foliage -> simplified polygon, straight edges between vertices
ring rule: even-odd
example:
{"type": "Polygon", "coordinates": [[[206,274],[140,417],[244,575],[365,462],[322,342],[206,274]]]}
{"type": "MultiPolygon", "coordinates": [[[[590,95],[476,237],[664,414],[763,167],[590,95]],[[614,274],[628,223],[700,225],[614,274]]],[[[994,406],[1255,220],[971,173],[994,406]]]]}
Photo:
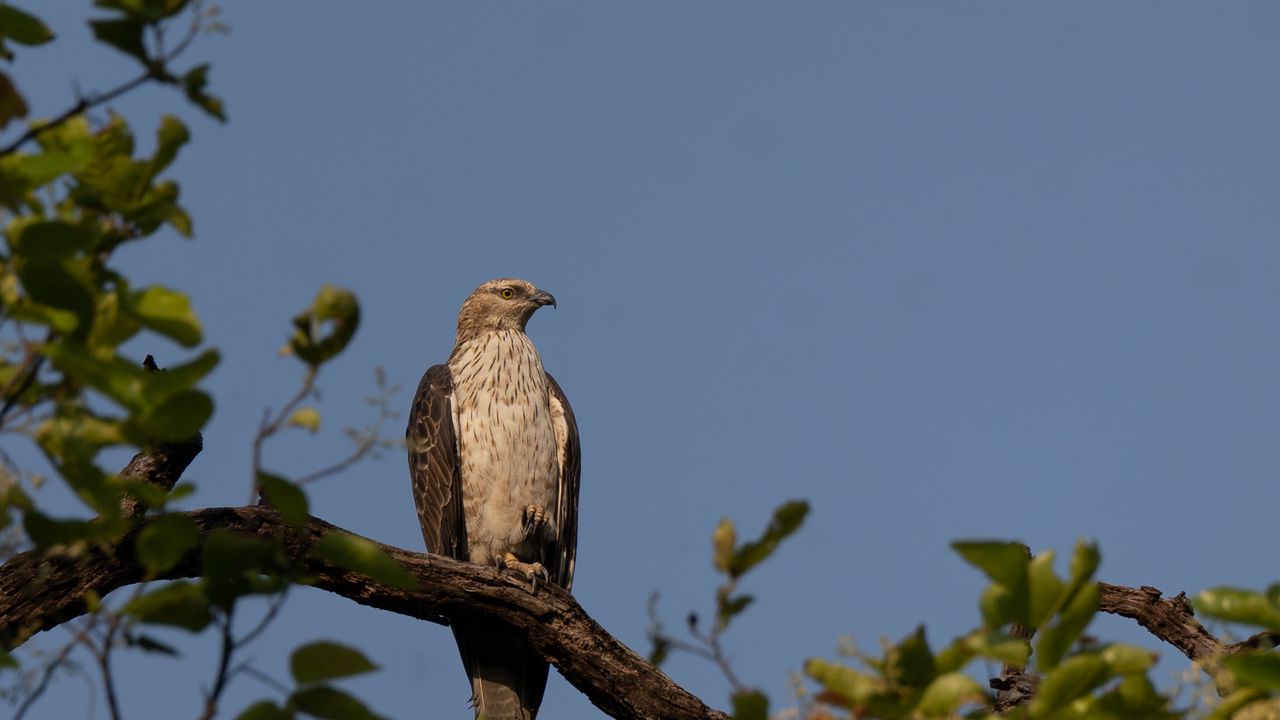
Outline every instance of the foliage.
{"type": "MultiPolygon", "coordinates": [[[[799,707],[782,715],[822,720],[844,717],[862,719],[974,718],[1079,719],[1268,717],[1280,703],[1280,655],[1265,648],[1280,635],[1280,583],[1261,593],[1234,588],[1215,588],[1199,594],[1194,603],[1202,615],[1263,629],[1256,649],[1233,653],[1207,668],[1227,695],[1206,710],[1177,709],[1178,689],[1158,690],[1149,673],[1157,657],[1151,650],[1127,644],[1099,642],[1084,634],[1099,609],[1099,587],[1094,578],[1102,557],[1094,544],[1077,543],[1064,576],[1055,571],[1055,553],[1049,550],[1034,556],[1019,542],[978,540],[954,542],[953,549],[991,581],[977,602],[982,624],[936,651],[930,644],[922,624],[896,643],[884,641],[880,654],[866,654],[849,643],[842,650],[843,659],[809,658],[803,668],[807,683],[798,686],[799,707]],[[986,687],[985,663],[995,661],[1007,670],[1001,677],[1023,677],[1029,684],[1023,698],[1004,702],[986,687]]],[[[722,519],[712,534],[712,566],[726,579],[715,593],[716,619],[709,631],[701,632],[696,613],[687,618],[691,641],[667,635],[651,600],[651,662],[660,663],[672,652],[688,652],[718,664],[731,687],[732,716],[739,720],[768,718],[769,699],[759,690],[742,685],[727,662],[721,643],[729,622],[751,604],[753,596],[735,593],[742,576],[772,555],[781,541],[798,529],[807,514],[808,505],[794,500],[779,507],[761,537],[740,544],[733,521],[722,519]]],[[[1012,687],[1012,682],[991,681],[993,686],[1012,687]]]]}
{"type": "MultiPolygon", "coordinates": [[[[84,506],[78,517],[53,517],[40,508],[28,473],[5,460],[0,479],[0,527],[38,551],[74,556],[127,536],[138,520],[131,507],[147,508],[153,515],[132,544],[149,580],[159,578],[182,563],[200,563],[199,580],[138,585],[129,598],[110,603],[91,597],[91,613],[77,628],[74,640],[42,667],[27,668],[5,653],[0,668],[36,678],[33,691],[18,696],[17,717],[27,713],[57,670],[76,666],[74,650],[89,654],[101,669],[111,718],[123,717],[110,669],[110,655],[124,648],[175,657],[178,652],[152,634],[155,626],[222,635],[218,670],[206,696],[204,717],[216,716],[221,693],[235,673],[252,669],[231,661],[276,616],[291,584],[307,581],[287,564],[276,540],[221,531],[209,536],[197,552],[201,532],[188,516],[167,509],[193,489],[159,487],[101,466],[101,451],[115,446],[153,451],[195,439],[214,412],[214,401],[201,385],[219,364],[220,351],[205,346],[201,322],[188,296],[161,285],[137,286],[114,261],[115,251],[125,244],[162,241],[166,233],[191,238],[195,227],[168,172],[192,136],[177,116],[163,115],[154,126],[154,151],[137,155],[133,130],[125,118],[108,110],[106,122],[93,122],[87,112],[143,84],[173,86],[201,111],[225,121],[224,102],[209,93],[209,65],[177,69],[178,57],[202,31],[220,30],[216,8],[204,8],[199,0],[97,0],[105,14],[88,21],[96,40],[138,62],[140,74],[110,90],[77,98],[69,109],[47,120],[34,120],[0,147],[0,209],[5,245],[0,257],[0,432],[29,438],[84,506]],[[242,597],[268,597],[268,610],[246,631],[235,629],[242,597]],[[163,370],[128,351],[141,345],[135,339],[172,361],[163,370]],[[183,32],[177,44],[165,45],[174,27],[183,32]]],[[[358,327],[359,306],[351,292],[326,285],[312,304],[295,318],[289,348],[304,364],[302,389],[255,439],[255,489],[295,526],[308,522],[308,503],[301,485],[340,470],[388,444],[378,436],[391,392],[379,374],[378,422],[352,434],[357,449],[345,460],[294,481],[261,469],[263,441],[288,428],[319,430],[320,410],[299,404],[311,396],[319,368],[343,351],[358,327]]],[[[296,685],[280,705],[265,700],[242,713],[245,718],[376,718],[364,704],[331,684],[335,680],[376,669],[359,651],[326,641],[299,647],[290,665],[296,685]]],[[[0,5],[0,58],[13,62],[16,47],[49,43],[55,35],[38,17],[11,5],[0,5]]],[[[328,538],[320,544],[354,569],[403,582],[376,549],[328,538]]],[[[0,71],[0,131],[28,116],[30,107],[8,70],[0,71]]]]}

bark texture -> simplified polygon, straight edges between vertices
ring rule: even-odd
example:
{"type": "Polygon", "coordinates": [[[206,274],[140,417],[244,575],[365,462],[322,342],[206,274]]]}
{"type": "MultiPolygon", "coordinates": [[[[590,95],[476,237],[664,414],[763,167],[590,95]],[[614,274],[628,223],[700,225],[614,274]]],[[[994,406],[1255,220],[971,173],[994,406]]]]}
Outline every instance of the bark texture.
{"type": "MultiPolygon", "coordinates": [[[[299,574],[313,578],[311,585],[364,605],[444,625],[449,617],[472,617],[502,624],[518,632],[573,685],[611,717],[640,719],[697,718],[727,720],[727,715],[704,704],[597,624],[567,592],[552,586],[541,587],[535,596],[525,582],[484,567],[375,543],[419,582],[416,589],[393,588],[314,556],[314,545],[328,533],[346,531],[313,517],[305,527],[291,527],[270,507],[251,506],[201,509],[187,513],[198,525],[203,540],[217,530],[229,530],[278,539],[299,574]]],[[[0,642],[9,649],[36,633],[85,614],[84,595],[91,591],[100,595],[141,581],[144,575],[132,551],[136,530],[112,545],[94,549],[74,558],[28,551],[12,557],[0,570],[0,642]]],[[[166,578],[200,576],[198,546],[166,578]]]]}

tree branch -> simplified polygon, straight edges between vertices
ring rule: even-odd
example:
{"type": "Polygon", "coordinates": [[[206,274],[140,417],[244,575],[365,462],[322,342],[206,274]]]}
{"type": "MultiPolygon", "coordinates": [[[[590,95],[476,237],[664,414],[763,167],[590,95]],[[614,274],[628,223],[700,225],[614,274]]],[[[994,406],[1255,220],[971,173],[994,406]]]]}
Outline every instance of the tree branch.
{"type": "MultiPolygon", "coordinates": [[[[326,534],[346,531],[313,517],[305,527],[290,527],[269,507],[205,508],[186,513],[199,527],[202,542],[216,530],[229,530],[276,539],[298,573],[312,579],[311,585],[368,606],[444,625],[449,617],[476,617],[508,626],[526,636],[533,647],[594,704],[613,717],[630,719],[701,718],[727,720],[728,715],[708,707],[603,629],[566,591],[546,586],[533,595],[527,584],[490,568],[374,543],[419,582],[416,589],[392,588],[314,556],[314,545],[326,534]]],[[[28,550],[0,566],[0,646],[15,647],[35,633],[85,614],[84,596],[91,591],[103,596],[115,589],[143,581],[144,571],[134,555],[133,539],[146,522],[114,544],[96,547],[74,557],[28,550]]],[[[199,545],[165,579],[200,576],[199,545]]]]}

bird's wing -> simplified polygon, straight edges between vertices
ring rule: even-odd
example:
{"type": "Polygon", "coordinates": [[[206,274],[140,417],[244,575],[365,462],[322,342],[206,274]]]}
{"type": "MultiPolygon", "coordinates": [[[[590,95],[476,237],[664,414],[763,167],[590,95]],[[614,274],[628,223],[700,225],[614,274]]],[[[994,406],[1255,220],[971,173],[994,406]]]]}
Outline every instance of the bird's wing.
{"type": "Polygon", "coordinates": [[[427,370],[418,387],[411,410],[406,435],[414,498],[425,542],[430,552],[462,560],[468,560],[466,530],[463,513],[459,456],[452,408],[453,386],[451,373],[447,365],[436,365],[427,370]]]}
{"type": "Polygon", "coordinates": [[[559,467],[557,511],[558,533],[552,571],[553,580],[566,590],[571,589],[576,558],[579,483],[581,466],[581,456],[578,429],[572,409],[565,395],[553,377],[548,372],[547,377],[553,426],[555,430],[559,467]]]}

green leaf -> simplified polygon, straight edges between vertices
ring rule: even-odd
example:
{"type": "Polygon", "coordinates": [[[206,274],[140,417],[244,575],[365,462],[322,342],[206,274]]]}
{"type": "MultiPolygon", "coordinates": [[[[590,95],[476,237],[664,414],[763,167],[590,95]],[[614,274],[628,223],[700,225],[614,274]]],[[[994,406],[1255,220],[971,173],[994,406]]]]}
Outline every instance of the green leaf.
{"type": "Polygon", "coordinates": [[[1035,696],[1028,709],[1030,717],[1035,718],[1051,717],[1055,711],[1102,685],[1111,675],[1111,670],[1107,662],[1096,654],[1083,654],[1071,657],[1044,676],[1035,696]]]}
{"type": "Polygon", "coordinates": [[[1280,631],[1280,606],[1261,593],[1249,590],[1227,587],[1217,587],[1200,592],[1194,599],[1194,606],[1200,613],[1226,621],[1259,626],[1275,631],[1280,631]]]}
{"type": "Polygon", "coordinates": [[[134,293],[131,299],[131,310],[143,325],[176,341],[186,347],[192,347],[200,343],[202,336],[202,325],[192,309],[188,297],[183,293],[160,286],[152,286],[141,291],[134,293]]]}
{"type": "Polygon", "coordinates": [[[1011,588],[1021,583],[1026,577],[1030,555],[1028,549],[1022,543],[1009,541],[957,541],[952,543],[952,547],[962,558],[982,571],[993,581],[1011,588]]]}
{"type": "Polygon", "coordinates": [[[713,564],[715,569],[721,572],[728,572],[731,565],[736,542],[736,532],[732,520],[724,517],[717,525],[712,535],[713,557],[713,564]]]}
{"type": "Polygon", "coordinates": [[[290,670],[295,681],[298,685],[352,676],[376,670],[377,666],[358,650],[338,643],[327,641],[316,641],[297,648],[292,654],[290,660],[290,670]]]}
{"type": "Polygon", "coordinates": [[[148,653],[168,655],[174,657],[180,656],[180,653],[173,647],[146,634],[134,634],[130,633],[125,636],[126,641],[128,645],[148,653]]]}
{"type": "Polygon", "coordinates": [[[281,708],[274,703],[268,700],[262,700],[250,706],[237,717],[236,720],[293,720],[294,714],[281,708]]]}
{"type": "Polygon", "coordinates": [[[29,223],[11,234],[10,245],[14,253],[29,259],[62,259],[90,251],[97,243],[99,236],[96,232],[81,226],[61,221],[44,220],[29,223]]]}
{"type": "Polygon", "coordinates": [[[201,587],[197,584],[184,581],[177,581],[149,593],[129,603],[123,608],[123,612],[134,615],[144,622],[148,623],[174,626],[197,632],[205,628],[213,618],[209,601],[201,587]]]}
{"type": "Polygon", "coordinates": [[[51,41],[55,36],[41,20],[10,5],[0,5],[0,38],[8,38],[19,44],[30,46],[37,46],[51,41]]]}
{"type": "Polygon", "coordinates": [[[804,665],[804,672],[828,691],[842,697],[851,707],[866,702],[878,689],[878,682],[868,675],[841,664],[811,657],[804,665]]]}
{"type": "Polygon", "coordinates": [[[164,514],[149,520],[137,537],[136,546],[139,559],[152,577],[173,567],[196,545],[199,539],[199,531],[194,521],[188,516],[181,514],[164,514]]]}
{"type": "Polygon", "coordinates": [[[730,598],[719,598],[718,592],[718,617],[722,626],[726,626],[731,619],[742,612],[753,603],[755,598],[751,595],[745,594],[730,598]]]}
{"type": "Polygon", "coordinates": [[[1131,645],[1117,643],[1109,645],[1100,652],[1101,657],[1110,665],[1112,672],[1127,675],[1143,673],[1158,661],[1158,655],[1144,648],[1131,645]]]}
{"type": "Polygon", "coordinates": [[[801,525],[809,510],[807,501],[793,500],[785,503],[776,509],[772,519],[760,538],[755,541],[745,543],[735,551],[729,567],[730,577],[739,577],[771,555],[781,541],[795,532],[801,525]]]}
{"type": "Polygon", "coordinates": [[[169,166],[175,158],[180,148],[190,140],[189,132],[183,123],[174,116],[166,114],[162,116],[157,132],[156,147],[152,157],[150,174],[153,178],[169,166]]]}
{"type": "Polygon", "coordinates": [[[1047,550],[1031,560],[1028,566],[1029,604],[1028,626],[1038,628],[1048,619],[1056,609],[1066,587],[1053,570],[1054,552],[1047,550]]]}
{"type": "Polygon", "coordinates": [[[309,715],[326,720],[381,720],[379,716],[370,711],[363,703],[346,693],[330,686],[321,685],[303,688],[295,692],[290,699],[290,705],[309,715]]]}
{"type": "Polygon", "coordinates": [[[139,20],[130,18],[128,19],[93,20],[89,22],[95,37],[100,41],[113,47],[145,64],[149,62],[143,39],[144,24],[139,20]]]}
{"type": "MultiPolygon", "coordinates": [[[[1237,714],[1248,706],[1268,699],[1268,693],[1255,688],[1243,688],[1233,692],[1221,700],[1217,706],[1213,708],[1213,712],[1209,715],[1207,720],[1229,720],[1237,717],[1237,714]]],[[[1267,716],[1260,716],[1260,720],[1267,716]]]]}
{"type": "Polygon", "coordinates": [[[959,708],[966,704],[984,702],[987,698],[986,693],[981,685],[971,677],[961,672],[951,672],[935,678],[925,690],[916,707],[917,712],[926,717],[952,717],[956,715],[959,708]]]}
{"type": "Polygon", "coordinates": [[[0,669],[16,669],[20,667],[18,661],[7,651],[0,650],[0,669]]]}
{"type": "Polygon", "coordinates": [[[186,73],[181,79],[188,99],[210,115],[223,122],[227,119],[222,101],[217,97],[207,94],[204,90],[208,83],[209,64],[201,64],[186,73]]]}
{"type": "MultiPolygon", "coordinates": [[[[30,111],[25,99],[7,74],[0,72],[0,131],[12,120],[26,117],[30,111]]],[[[0,190],[0,196],[7,195],[0,190]]],[[[7,7],[0,4],[0,8],[7,7]]],[[[21,193],[12,193],[17,196],[21,193]]]]}
{"type": "Polygon", "coordinates": [[[748,689],[735,691],[731,698],[733,709],[732,720],[768,720],[768,697],[758,690],[748,689]]]}
{"type": "Polygon", "coordinates": [[[86,332],[91,322],[95,309],[97,289],[87,258],[24,257],[14,265],[26,294],[37,303],[69,311],[75,314],[79,322],[77,327],[86,332]]]}
{"type": "Polygon", "coordinates": [[[220,357],[217,351],[209,349],[191,361],[177,366],[171,366],[160,372],[141,374],[144,382],[143,398],[148,407],[157,407],[173,396],[191,388],[202,379],[218,365],[220,357]]]}
{"type": "Polygon", "coordinates": [[[130,410],[141,410],[145,405],[142,392],[147,379],[143,370],[140,366],[129,363],[118,357],[107,360],[100,360],[88,352],[84,346],[70,339],[65,339],[44,345],[44,353],[53,363],[64,374],[101,392],[130,410]]]}
{"type": "Polygon", "coordinates": [[[252,593],[267,593],[279,590],[280,581],[277,576],[285,569],[287,564],[281,556],[277,544],[272,540],[254,535],[223,530],[210,535],[204,546],[202,559],[206,592],[212,602],[220,606],[228,606],[235,598],[252,593]]]}
{"type": "Polygon", "coordinates": [[[304,407],[296,410],[288,420],[288,425],[306,428],[310,433],[315,433],[320,428],[321,422],[321,416],[319,411],[313,407],[304,407]]]}
{"type": "Polygon", "coordinates": [[[135,335],[142,327],[135,317],[122,308],[119,293],[113,291],[98,295],[92,326],[86,340],[86,345],[90,353],[96,357],[108,358],[114,355],[118,346],[135,335]]]}
{"type": "Polygon", "coordinates": [[[28,536],[37,547],[44,548],[60,545],[71,545],[82,542],[94,542],[108,539],[123,528],[118,524],[98,518],[88,520],[70,519],[56,519],[33,510],[29,510],[23,514],[23,526],[28,536]]]}
{"type": "Polygon", "coordinates": [[[1051,627],[1041,630],[1036,643],[1036,654],[1040,667],[1045,670],[1053,668],[1077,640],[1091,621],[1097,611],[1100,598],[1100,591],[1095,583],[1084,587],[1061,612],[1060,619],[1051,627]]]}
{"type": "Polygon", "coordinates": [[[309,510],[308,503],[305,493],[296,485],[284,478],[267,472],[258,472],[258,481],[265,497],[272,507],[276,508],[286,522],[295,527],[305,526],[309,519],[309,510]]]}
{"type": "Polygon", "coordinates": [[[884,673],[893,685],[914,688],[923,688],[931,682],[937,674],[933,656],[926,639],[924,629],[922,625],[886,653],[884,673]]]}
{"type": "Polygon", "coordinates": [[[402,566],[369,540],[341,532],[329,532],[315,546],[315,555],[339,566],[362,574],[374,580],[400,588],[413,588],[417,586],[417,582],[402,566]]]}
{"type": "Polygon", "coordinates": [[[1250,653],[1227,656],[1224,661],[1233,674],[1240,685],[1274,691],[1280,690],[1280,656],[1272,652],[1266,653],[1250,653]]]}
{"type": "Polygon", "coordinates": [[[136,422],[127,426],[126,431],[140,445],[152,440],[177,442],[189,439],[195,436],[211,417],[213,412],[213,404],[211,399],[204,391],[188,390],[176,394],[168,399],[159,407],[137,418],[136,422]]]}
{"type": "Polygon", "coordinates": [[[347,290],[326,284],[321,288],[311,306],[293,318],[294,332],[290,340],[289,350],[310,366],[316,367],[333,358],[343,350],[353,336],[359,324],[360,314],[358,302],[354,294],[347,290]]]}

